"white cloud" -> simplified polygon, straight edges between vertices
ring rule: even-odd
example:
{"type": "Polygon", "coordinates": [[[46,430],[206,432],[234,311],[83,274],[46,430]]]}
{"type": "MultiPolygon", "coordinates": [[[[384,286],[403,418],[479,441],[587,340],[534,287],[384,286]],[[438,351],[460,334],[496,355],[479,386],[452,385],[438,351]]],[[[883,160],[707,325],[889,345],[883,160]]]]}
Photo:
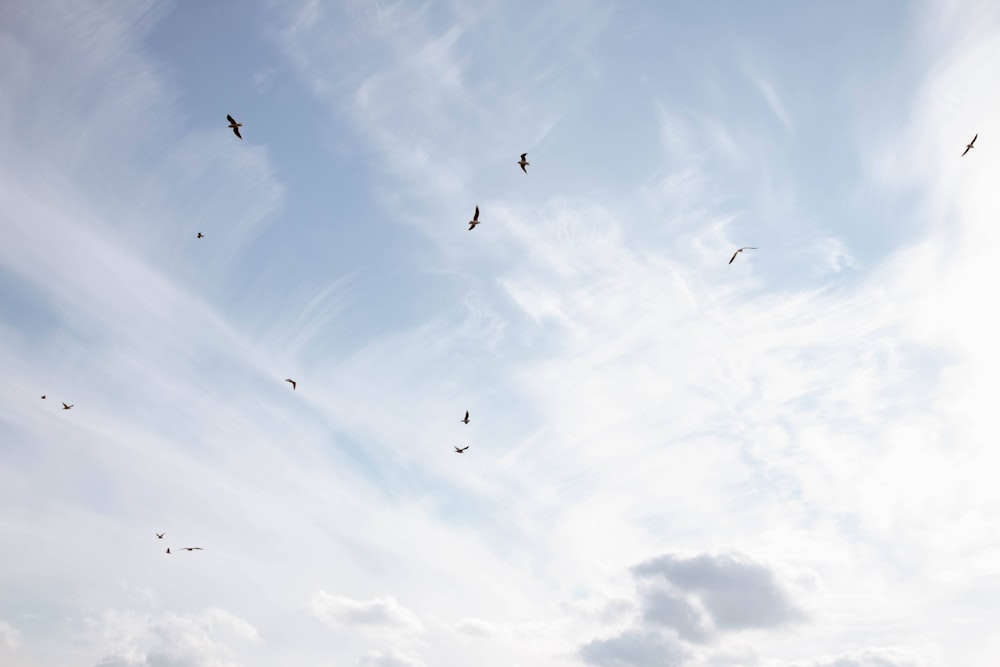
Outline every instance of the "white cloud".
{"type": "Polygon", "coordinates": [[[0,645],[6,649],[12,651],[17,650],[20,644],[21,635],[17,629],[9,623],[0,620],[0,645]]]}
{"type": "Polygon", "coordinates": [[[355,600],[348,597],[331,595],[321,590],[312,597],[312,610],[321,620],[332,625],[341,625],[399,629],[419,629],[422,625],[414,613],[400,604],[391,596],[369,600],[355,600]]]}
{"type": "Polygon", "coordinates": [[[358,663],[359,667],[422,667],[425,664],[416,659],[394,651],[390,653],[383,653],[374,651],[366,654],[358,663]]]}

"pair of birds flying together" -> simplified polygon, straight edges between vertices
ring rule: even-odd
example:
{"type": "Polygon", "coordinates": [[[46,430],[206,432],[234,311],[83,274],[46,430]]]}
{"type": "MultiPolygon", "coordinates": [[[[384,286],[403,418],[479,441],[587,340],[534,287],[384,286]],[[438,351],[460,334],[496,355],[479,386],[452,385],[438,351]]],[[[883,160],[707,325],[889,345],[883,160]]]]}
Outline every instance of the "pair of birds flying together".
{"type": "MultiPolygon", "coordinates": [[[[470,422],[470,414],[468,410],[467,410],[463,419],[460,420],[460,422],[467,424],[470,422]]],[[[455,452],[460,454],[467,450],[470,446],[466,446],[461,448],[457,447],[454,447],[455,452]]]]}
{"type": "MultiPolygon", "coordinates": [[[[67,404],[64,402],[62,402],[63,409],[66,410],[72,409],[74,406],[74,404],[67,404]]],[[[42,394],[40,398],[44,400],[47,399],[47,395],[42,394]]]]}
{"type": "MultiPolygon", "coordinates": [[[[477,204],[473,217],[469,222],[469,231],[471,231],[480,223],[479,218],[480,211],[477,204]]],[[[527,153],[522,153],[520,157],[520,161],[516,163],[520,166],[523,172],[527,173],[525,168],[531,164],[526,159],[527,153]]]]}

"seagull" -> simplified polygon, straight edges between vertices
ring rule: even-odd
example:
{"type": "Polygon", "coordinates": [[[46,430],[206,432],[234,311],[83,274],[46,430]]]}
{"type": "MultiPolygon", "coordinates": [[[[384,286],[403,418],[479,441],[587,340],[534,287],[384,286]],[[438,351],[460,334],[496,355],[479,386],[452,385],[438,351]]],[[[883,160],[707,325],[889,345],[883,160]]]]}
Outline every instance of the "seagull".
{"type": "Polygon", "coordinates": [[[200,547],[184,547],[186,548],[182,548],[182,550],[192,551],[195,550],[204,550],[200,547]]]}
{"type": "Polygon", "coordinates": [[[74,407],[75,404],[71,404],[67,405],[64,401],[62,404],[64,410],[68,410],[74,407]]]}
{"type": "Polygon", "coordinates": [[[165,554],[171,554],[171,549],[168,547],[166,550],[165,554]]]}
{"type": "Polygon", "coordinates": [[[229,122],[229,126],[233,131],[236,136],[242,140],[242,137],[240,133],[239,129],[243,124],[235,121],[232,116],[227,114],[227,119],[229,122]]]}
{"type": "Polygon", "coordinates": [[[198,232],[196,238],[200,239],[205,237],[204,236],[201,232],[200,232],[198,232]]]}
{"type": "Polygon", "coordinates": [[[471,221],[469,221],[469,229],[470,231],[474,229],[476,225],[480,224],[479,219],[479,208],[477,204],[474,215],[471,221]]]}
{"type": "Polygon", "coordinates": [[[156,537],[159,539],[161,539],[164,537],[165,533],[156,533],[156,537]]]}
{"type": "Polygon", "coordinates": [[[526,159],[527,153],[522,153],[520,162],[516,163],[521,167],[523,172],[526,173],[526,166],[531,165],[526,159]]]}
{"type": "Polygon", "coordinates": [[[295,390],[297,385],[296,381],[295,381],[291,379],[286,379],[284,380],[292,385],[293,391],[295,390]]]}
{"type": "Polygon", "coordinates": [[[743,247],[734,252],[734,253],[732,257],[729,262],[730,265],[735,259],[737,255],[747,249],[758,249],[755,247],[743,247]]]}
{"type": "Polygon", "coordinates": [[[470,420],[469,417],[469,411],[467,410],[465,414],[465,415],[464,419],[460,420],[461,421],[466,424],[468,424],[470,420]]]}
{"type": "Polygon", "coordinates": [[[42,399],[46,399],[46,395],[42,395],[41,398],[42,399]]]}
{"type": "Polygon", "coordinates": [[[974,144],[978,136],[978,132],[966,147],[964,153],[963,151],[962,156],[969,152],[968,151],[974,147],[974,144]]]}
{"type": "Polygon", "coordinates": [[[460,454],[462,453],[470,447],[468,446],[462,448],[454,447],[455,451],[455,452],[460,454]]]}

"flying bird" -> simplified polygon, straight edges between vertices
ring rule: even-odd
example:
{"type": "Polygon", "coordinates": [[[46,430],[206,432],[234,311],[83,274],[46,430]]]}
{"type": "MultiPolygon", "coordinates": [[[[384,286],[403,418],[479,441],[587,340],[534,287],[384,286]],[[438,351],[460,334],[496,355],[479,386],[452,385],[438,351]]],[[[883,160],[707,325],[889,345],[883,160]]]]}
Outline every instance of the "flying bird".
{"type": "Polygon", "coordinates": [[[74,407],[75,404],[71,404],[67,405],[64,401],[62,404],[64,410],[68,410],[74,407]]]}
{"type": "Polygon", "coordinates": [[[168,547],[166,550],[165,554],[171,554],[171,549],[168,547]]]}
{"type": "Polygon", "coordinates": [[[730,265],[735,259],[737,255],[745,250],[750,249],[758,249],[755,247],[743,247],[734,252],[734,253],[732,257],[729,262],[730,265]]]}
{"type": "Polygon", "coordinates": [[[204,236],[201,232],[200,232],[198,232],[196,238],[200,239],[205,237],[204,236]]]}
{"type": "Polygon", "coordinates": [[[292,385],[293,391],[295,390],[297,385],[296,381],[295,381],[291,379],[286,379],[284,380],[292,385]]]}
{"type": "Polygon", "coordinates": [[[462,453],[470,447],[468,446],[462,448],[456,447],[454,447],[455,451],[455,452],[460,454],[462,453]]]}
{"type": "Polygon", "coordinates": [[[526,166],[529,166],[530,164],[526,159],[527,153],[521,153],[521,159],[518,163],[522,169],[523,172],[526,173],[526,166]]]}
{"type": "Polygon", "coordinates": [[[242,137],[239,129],[243,124],[235,121],[232,116],[227,114],[227,119],[229,122],[229,126],[233,131],[236,136],[242,140],[242,137]]]}
{"type": "Polygon", "coordinates": [[[469,415],[469,411],[467,410],[465,414],[465,415],[464,419],[460,420],[461,421],[466,424],[468,424],[470,420],[469,415]]]}
{"type": "Polygon", "coordinates": [[[476,225],[480,224],[479,219],[479,208],[477,204],[473,218],[469,222],[469,229],[470,231],[474,229],[476,225]]]}
{"type": "Polygon", "coordinates": [[[200,547],[184,547],[186,548],[182,548],[182,550],[192,551],[195,550],[204,550],[200,547]]]}
{"type": "Polygon", "coordinates": [[[46,395],[42,395],[41,398],[42,399],[46,399],[46,395]]]}
{"type": "Polygon", "coordinates": [[[976,140],[978,136],[978,132],[966,147],[964,153],[963,151],[962,156],[963,156],[970,151],[969,150],[973,148],[976,140]]]}
{"type": "Polygon", "coordinates": [[[164,537],[165,533],[156,533],[156,537],[159,539],[161,539],[164,537]]]}

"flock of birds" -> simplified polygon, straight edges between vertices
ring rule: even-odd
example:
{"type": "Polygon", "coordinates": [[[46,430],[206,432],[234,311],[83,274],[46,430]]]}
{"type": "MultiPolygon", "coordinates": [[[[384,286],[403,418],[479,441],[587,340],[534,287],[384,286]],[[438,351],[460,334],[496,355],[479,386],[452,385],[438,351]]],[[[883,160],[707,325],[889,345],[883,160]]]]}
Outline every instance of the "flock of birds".
{"type": "MultiPolygon", "coordinates": [[[[236,121],[231,115],[227,114],[228,126],[239,139],[243,139],[240,130],[243,124],[236,121]]],[[[479,224],[480,208],[476,205],[472,219],[468,223],[470,232],[479,224]]],[[[528,173],[526,167],[531,164],[527,160],[527,153],[522,153],[517,163],[524,173],[528,173]]],[[[751,246],[745,246],[737,249],[730,258],[728,264],[732,264],[738,255],[747,250],[754,250],[759,248],[751,246]]],[[[978,136],[977,132],[972,139],[966,146],[961,155],[963,157],[973,148],[978,136]]],[[[286,377],[285,382],[289,383],[294,392],[297,388],[297,381],[286,377]]],[[[464,417],[460,422],[466,424],[470,424],[470,412],[466,410],[464,417]]],[[[462,447],[454,447],[455,453],[461,454],[469,449],[469,445],[462,447]]],[[[202,547],[184,547],[180,550],[191,552],[203,550],[202,547]]],[[[62,401],[62,410],[71,410],[75,404],[68,404],[62,401]]],[[[155,533],[157,539],[163,539],[166,533],[155,533]]],[[[198,231],[196,238],[200,239],[204,238],[204,234],[198,231]]],[[[173,554],[169,546],[164,553],[173,554]]],[[[47,395],[43,394],[40,399],[47,399],[47,395]]]]}

